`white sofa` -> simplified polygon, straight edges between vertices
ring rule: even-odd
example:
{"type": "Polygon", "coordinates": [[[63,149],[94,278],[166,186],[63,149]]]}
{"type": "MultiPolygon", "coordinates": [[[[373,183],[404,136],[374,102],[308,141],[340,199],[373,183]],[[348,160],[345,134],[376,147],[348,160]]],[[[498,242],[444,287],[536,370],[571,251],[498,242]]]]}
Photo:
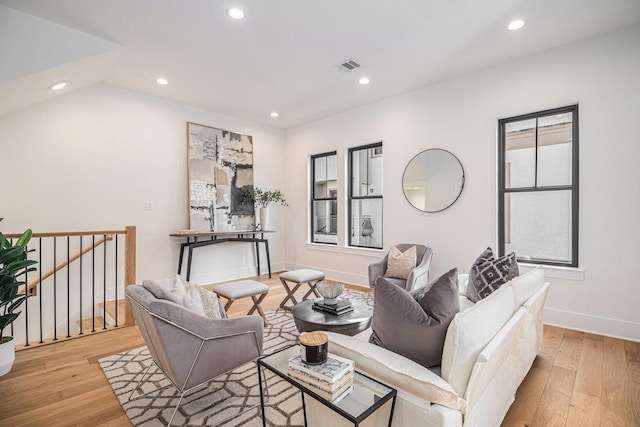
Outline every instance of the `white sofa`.
{"type": "MultiPolygon", "coordinates": [[[[475,304],[464,297],[467,275],[460,275],[461,312],[456,315],[447,331],[441,366],[436,369],[428,369],[402,356],[367,342],[370,329],[354,337],[327,332],[330,344],[329,351],[356,361],[356,369],[397,389],[398,393],[393,418],[393,427],[439,426],[490,427],[499,426],[513,401],[517,389],[531,367],[542,342],[542,312],[549,286],[544,280],[543,269],[537,268],[505,284],[488,297],[475,304]]],[[[308,399],[307,409],[309,426],[333,426],[352,425],[312,399],[308,399]]],[[[387,425],[390,408],[389,404],[368,418],[361,426],[387,425]]]]}

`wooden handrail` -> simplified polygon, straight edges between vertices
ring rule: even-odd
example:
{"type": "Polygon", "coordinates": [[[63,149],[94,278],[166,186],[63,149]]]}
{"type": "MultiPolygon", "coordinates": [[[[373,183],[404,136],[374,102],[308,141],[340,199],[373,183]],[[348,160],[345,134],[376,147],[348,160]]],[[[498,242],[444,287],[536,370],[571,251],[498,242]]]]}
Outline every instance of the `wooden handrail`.
{"type": "MultiPolygon", "coordinates": [[[[115,235],[125,235],[124,250],[124,278],[120,279],[116,276],[115,301],[115,307],[119,306],[117,298],[121,295],[118,291],[118,284],[125,288],[136,283],[136,226],[126,226],[124,230],[81,231],[33,233],[31,238],[38,239],[45,238],[91,236],[99,237],[87,247],[79,247],[79,253],[58,264],[50,271],[19,289],[19,293],[35,294],[38,284],[42,285],[44,281],[52,276],[57,272],[65,268],[69,268],[72,263],[101,245],[105,245],[107,241],[113,240],[115,235]],[[124,280],[124,284],[119,281],[124,280]]],[[[122,321],[119,325],[128,326],[135,324],[127,299],[123,297],[120,315],[116,307],[115,319],[118,327],[118,317],[122,321]]],[[[5,234],[4,237],[8,239],[17,239],[23,234],[5,234]]],[[[40,344],[42,344],[42,325],[40,325],[41,331],[40,344]]],[[[33,240],[28,247],[34,247],[33,240]]],[[[107,330],[105,322],[103,329],[107,330]]],[[[116,247],[116,258],[118,252],[116,247]]]]}
{"type": "MultiPolygon", "coordinates": [[[[33,232],[32,238],[55,237],[80,236],[107,235],[121,234],[126,234],[127,232],[126,228],[132,227],[128,226],[123,230],[115,230],[93,231],[83,231],[61,232],[34,233],[33,232]]],[[[13,238],[19,238],[22,234],[5,234],[6,239],[13,238]]]]}
{"type": "MultiPolygon", "coordinates": [[[[34,288],[40,283],[53,275],[57,272],[67,267],[73,262],[78,259],[82,256],[90,252],[102,244],[113,239],[113,234],[106,234],[106,238],[99,239],[96,243],[91,245],[77,254],[70,258],[66,261],[59,263],[55,268],[44,274],[39,278],[33,281],[27,285],[27,292],[31,291],[34,288]]],[[[24,293],[26,289],[22,288],[18,293],[24,293]]],[[[45,236],[37,236],[35,237],[45,237],[45,236]]],[[[46,236],[47,238],[52,236],[46,236]]]]}

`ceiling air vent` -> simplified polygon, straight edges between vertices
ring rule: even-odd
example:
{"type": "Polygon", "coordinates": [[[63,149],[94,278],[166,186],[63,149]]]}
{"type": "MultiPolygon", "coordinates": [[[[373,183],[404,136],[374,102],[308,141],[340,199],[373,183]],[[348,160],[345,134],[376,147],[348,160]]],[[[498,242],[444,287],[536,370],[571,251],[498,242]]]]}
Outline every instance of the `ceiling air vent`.
{"type": "Polygon", "coordinates": [[[357,68],[361,65],[358,63],[353,59],[348,59],[343,61],[342,61],[339,67],[342,70],[348,72],[352,71],[357,68]]]}

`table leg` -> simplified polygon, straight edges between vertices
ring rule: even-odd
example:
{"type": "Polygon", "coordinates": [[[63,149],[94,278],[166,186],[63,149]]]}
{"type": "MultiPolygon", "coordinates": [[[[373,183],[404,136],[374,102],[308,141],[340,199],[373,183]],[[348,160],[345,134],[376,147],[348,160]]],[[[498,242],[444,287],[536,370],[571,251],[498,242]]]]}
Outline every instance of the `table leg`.
{"type": "Polygon", "coordinates": [[[388,427],[391,427],[394,413],[394,409],[396,401],[396,396],[393,396],[392,401],[392,403],[389,418],[388,427]]]}
{"type": "Polygon", "coordinates": [[[304,395],[304,393],[301,389],[302,407],[303,407],[304,423],[305,427],[308,425],[307,420],[306,407],[304,395]]]}
{"type": "Polygon", "coordinates": [[[257,274],[258,276],[261,274],[260,263],[259,244],[259,241],[255,241],[256,258],[257,262],[257,274]]]}
{"type": "Polygon", "coordinates": [[[264,405],[264,397],[262,385],[262,371],[260,365],[256,362],[258,373],[259,384],[260,394],[260,401],[262,420],[263,427],[266,427],[266,421],[264,405]]]}
{"type": "Polygon", "coordinates": [[[187,238],[187,242],[185,243],[181,243],[180,253],[179,258],[178,265],[177,274],[180,274],[181,272],[184,254],[185,249],[188,245],[191,239],[187,238]]]}
{"type": "Polygon", "coordinates": [[[264,242],[265,244],[267,261],[269,278],[272,278],[271,267],[270,261],[269,244],[268,240],[265,239],[264,242]]]}
{"type": "Polygon", "coordinates": [[[190,279],[191,266],[192,262],[193,247],[191,246],[189,246],[188,256],[187,263],[187,269],[186,280],[189,281],[190,279]]]}

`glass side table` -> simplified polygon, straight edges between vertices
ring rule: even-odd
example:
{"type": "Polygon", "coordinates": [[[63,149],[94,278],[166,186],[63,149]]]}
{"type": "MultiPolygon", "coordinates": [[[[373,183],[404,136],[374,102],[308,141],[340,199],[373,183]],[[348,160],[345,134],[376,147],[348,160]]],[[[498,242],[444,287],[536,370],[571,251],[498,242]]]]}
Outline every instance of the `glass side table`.
{"type": "Polygon", "coordinates": [[[263,424],[266,427],[266,422],[264,404],[263,379],[262,369],[266,369],[276,374],[301,391],[302,402],[305,426],[307,425],[307,418],[305,400],[306,393],[322,404],[358,426],[364,420],[384,405],[387,401],[392,400],[388,425],[391,426],[397,393],[396,390],[359,372],[354,372],[354,389],[345,397],[334,403],[318,395],[304,384],[287,375],[288,365],[288,360],[299,354],[299,345],[292,345],[273,354],[258,359],[258,369],[260,393],[261,409],[263,424]]]}

